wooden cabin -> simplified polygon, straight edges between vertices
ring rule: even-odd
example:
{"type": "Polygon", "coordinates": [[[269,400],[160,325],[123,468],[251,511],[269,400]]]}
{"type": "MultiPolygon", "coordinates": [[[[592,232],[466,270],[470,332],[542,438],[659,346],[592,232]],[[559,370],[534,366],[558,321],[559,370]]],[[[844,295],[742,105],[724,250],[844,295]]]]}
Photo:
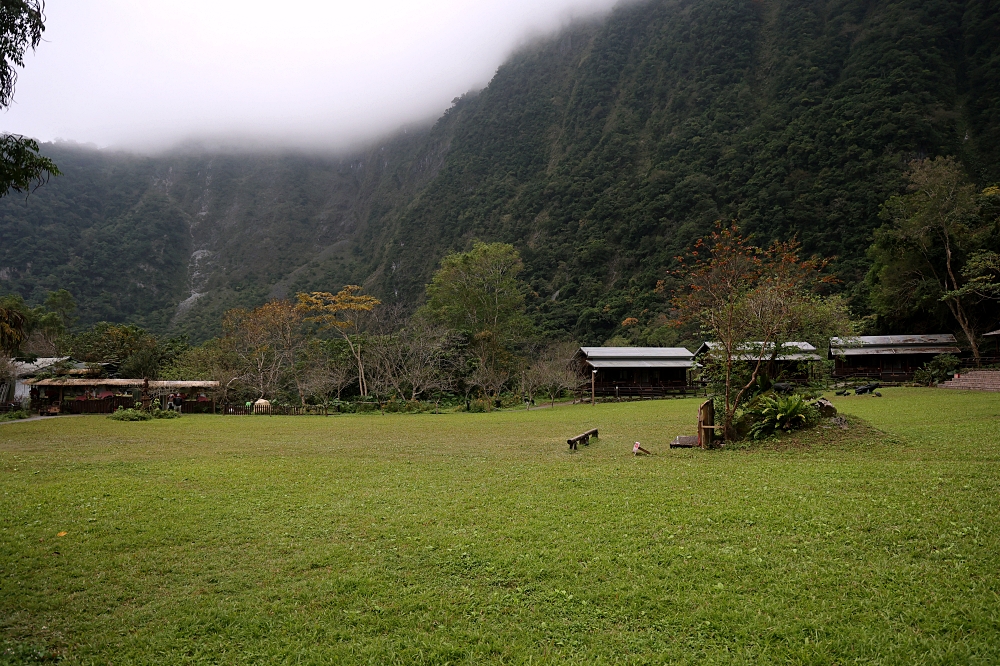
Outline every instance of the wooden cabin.
{"type": "MultiPolygon", "coordinates": [[[[742,363],[756,363],[763,349],[766,358],[762,370],[764,375],[774,381],[807,382],[815,376],[817,364],[823,360],[816,352],[816,347],[807,342],[796,341],[783,343],[780,354],[773,355],[774,343],[752,342],[748,343],[742,353],[734,359],[742,363]]],[[[704,358],[719,348],[719,343],[705,341],[695,353],[695,361],[704,358]]]]}
{"type": "Polygon", "coordinates": [[[834,378],[864,378],[890,382],[902,382],[912,380],[914,372],[936,356],[942,354],[961,354],[954,334],[933,334],[929,335],[907,335],[863,336],[831,339],[829,357],[835,361],[834,378]]]}
{"type": "Polygon", "coordinates": [[[592,385],[596,396],[605,397],[655,397],[694,390],[690,380],[690,371],[694,366],[693,353],[684,348],[656,347],[581,347],[576,356],[581,373],[585,376],[585,381],[588,388],[592,385]]]}

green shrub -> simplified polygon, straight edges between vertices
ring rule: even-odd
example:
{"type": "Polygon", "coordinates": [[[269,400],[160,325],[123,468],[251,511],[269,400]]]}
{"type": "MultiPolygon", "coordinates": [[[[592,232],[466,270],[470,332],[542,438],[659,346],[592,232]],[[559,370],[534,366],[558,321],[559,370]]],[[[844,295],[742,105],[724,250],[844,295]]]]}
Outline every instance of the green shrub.
{"type": "Polygon", "coordinates": [[[169,419],[180,418],[181,414],[178,412],[171,410],[163,410],[158,408],[154,408],[151,413],[151,417],[154,419],[169,419]]]}
{"type": "Polygon", "coordinates": [[[764,438],[772,435],[778,431],[791,431],[813,425],[818,421],[818,414],[814,407],[806,403],[802,396],[796,394],[788,396],[762,396],[747,413],[754,420],[748,432],[755,440],[764,438]]]}
{"type": "Polygon", "coordinates": [[[926,386],[933,386],[941,382],[947,381],[961,365],[960,359],[950,354],[942,354],[935,357],[914,373],[914,382],[926,386]]]}
{"type": "Polygon", "coordinates": [[[24,419],[29,417],[31,415],[25,410],[22,409],[0,414],[0,421],[15,420],[24,419]]]}
{"type": "Polygon", "coordinates": [[[152,419],[153,417],[150,413],[137,409],[131,408],[127,409],[120,407],[114,413],[108,416],[109,419],[120,421],[147,421],[152,419]]]}

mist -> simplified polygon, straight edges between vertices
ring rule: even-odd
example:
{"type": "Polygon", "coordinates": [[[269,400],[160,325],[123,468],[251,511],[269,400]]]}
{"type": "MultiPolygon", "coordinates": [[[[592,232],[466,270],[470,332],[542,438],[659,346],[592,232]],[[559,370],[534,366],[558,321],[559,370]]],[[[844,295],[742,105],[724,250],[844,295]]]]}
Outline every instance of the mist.
{"type": "Polygon", "coordinates": [[[453,98],[486,85],[505,58],[528,40],[556,30],[569,22],[607,12],[616,0],[375,0],[348,2],[310,0],[283,5],[257,0],[47,0],[44,42],[26,57],[26,67],[20,71],[13,106],[0,116],[0,129],[45,141],[62,140],[151,153],[183,144],[334,150],[352,147],[405,126],[433,120],[449,107],[453,98]]]}

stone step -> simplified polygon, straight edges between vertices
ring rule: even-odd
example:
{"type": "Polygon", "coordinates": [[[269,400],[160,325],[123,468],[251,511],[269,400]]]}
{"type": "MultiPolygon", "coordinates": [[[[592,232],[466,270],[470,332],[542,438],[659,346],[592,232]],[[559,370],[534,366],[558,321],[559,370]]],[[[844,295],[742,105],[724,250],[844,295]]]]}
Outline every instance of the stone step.
{"type": "Polygon", "coordinates": [[[974,390],[1000,392],[1000,371],[990,371],[977,370],[961,373],[959,377],[953,379],[939,384],[939,388],[966,390],[974,390]]]}

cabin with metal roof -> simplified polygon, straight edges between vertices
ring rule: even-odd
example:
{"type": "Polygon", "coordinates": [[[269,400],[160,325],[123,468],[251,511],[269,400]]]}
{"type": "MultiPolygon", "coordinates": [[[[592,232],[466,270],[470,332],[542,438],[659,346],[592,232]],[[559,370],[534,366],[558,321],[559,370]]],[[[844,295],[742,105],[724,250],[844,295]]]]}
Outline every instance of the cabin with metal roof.
{"type": "Polygon", "coordinates": [[[889,382],[906,381],[912,380],[914,372],[936,356],[942,354],[957,355],[961,353],[954,335],[949,334],[923,335],[858,336],[849,338],[831,338],[829,356],[835,363],[833,374],[835,378],[866,378],[889,382]]]}
{"type": "MultiPolygon", "coordinates": [[[[807,382],[815,375],[814,367],[823,360],[816,352],[816,347],[808,342],[800,341],[790,341],[782,344],[780,353],[774,356],[774,344],[759,341],[746,343],[734,360],[741,362],[755,363],[763,355],[764,361],[763,374],[775,381],[807,382]]],[[[695,361],[700,360],[720,349],[720,342],[705,341],[695,353],[695,361]]]]}
{"type": "Polygon", "coordinates": [[[611,397],[656,397],[693,390],[690,379],[690,371],[694,366],[694,354],[685,348],[667,347],[581,347],[576,356],[579,368],[591,385],[596,396],[611,397]]]}

